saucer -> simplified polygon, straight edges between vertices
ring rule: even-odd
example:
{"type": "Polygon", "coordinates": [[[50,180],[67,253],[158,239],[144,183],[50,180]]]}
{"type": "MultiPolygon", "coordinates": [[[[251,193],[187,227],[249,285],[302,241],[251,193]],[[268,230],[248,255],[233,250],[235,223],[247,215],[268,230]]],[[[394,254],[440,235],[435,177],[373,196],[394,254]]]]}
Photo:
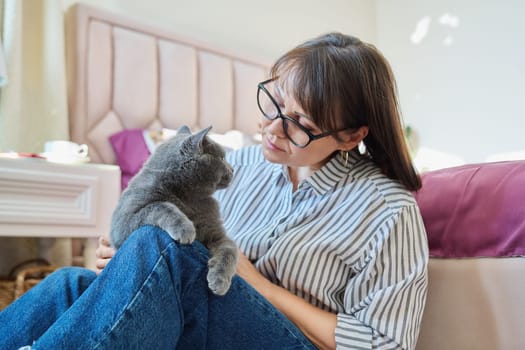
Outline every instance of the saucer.
{"type": "Polygon", "coordinates": [[[47,161],[56,163],[69,164],[74,164],[87,163],[91,160],[90,159],[89,157],[80,157],[73,155],[65,155],[61,154],[49,153],[43,152],[45,153],[40,153],[40,156],[46,159],[47,161]]]}

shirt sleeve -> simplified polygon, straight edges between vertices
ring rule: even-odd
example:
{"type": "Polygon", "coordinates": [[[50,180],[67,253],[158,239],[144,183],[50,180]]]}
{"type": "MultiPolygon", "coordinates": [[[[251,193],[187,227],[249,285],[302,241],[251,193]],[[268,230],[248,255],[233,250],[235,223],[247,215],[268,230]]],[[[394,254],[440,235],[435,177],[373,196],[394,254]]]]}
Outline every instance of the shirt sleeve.
{"type": "Polygon", "coordinates": [[[428,246],[422,218],[416,205],[404,207],[398,214],[385,221],[370,243],[363,263],[353,267],[355,271],[346,288],[344,298],[344,312],[339,312],[335,336],[337,349],[411,349],[415,348],[425,304],[428,281],[427,269],[428,259],[428,246]]]}

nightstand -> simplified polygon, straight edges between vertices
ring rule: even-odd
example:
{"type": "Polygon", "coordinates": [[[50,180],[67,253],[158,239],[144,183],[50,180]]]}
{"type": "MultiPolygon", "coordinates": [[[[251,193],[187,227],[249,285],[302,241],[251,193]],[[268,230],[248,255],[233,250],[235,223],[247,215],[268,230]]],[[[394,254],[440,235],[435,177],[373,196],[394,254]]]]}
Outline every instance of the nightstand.
{"type": "Polygon", "coordinates": [[[33,158],[0,158],[0,236],[21,237],[56,237],[85,238],[84,263],[87,268],[94,268],[97,240],[100,235],[108,235],[112,213],[117,204],[120,194],[120,171],[119,166],[84,163],[86,164],[61,164],[33,158]]]}

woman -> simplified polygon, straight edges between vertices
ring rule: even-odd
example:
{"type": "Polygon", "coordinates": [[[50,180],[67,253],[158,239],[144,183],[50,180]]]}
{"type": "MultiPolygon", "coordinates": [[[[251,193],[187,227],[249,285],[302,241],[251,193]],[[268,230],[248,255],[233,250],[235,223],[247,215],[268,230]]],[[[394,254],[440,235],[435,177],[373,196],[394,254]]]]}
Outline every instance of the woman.
{"type": "Polygon", "coordinates": [[[411,163],[404,137],[397,103],[395,83],[389,64],[374,47],[353,37],[332,33],[308,41],[285,54],[273,66],[270,79],[259,84],[257,96],[262,116],[262,145],[230,153],[227,158],[236,171],[231,187],[217,193],[227,232],[237,243],[242,254],[232,286],[226,296],[218,297],[208,292],[205,276],[207,252],[199,243],[180,245],[158,228],[144,227],[136,231],[116,254],[103,238],[97,253],[97,265],[102,271],[99,276],[83,269],[63,269],[47,278],[0,315],[0,324],[12,322],[0,331],[0,348],[9,348],[29,344],[36,338],[33,348],[115,349],[120,348],[240,349],[379,348],[411,349],[415,347],[426,296],[428,251],[422,219],[411,193],[421,187],[420,181],[411,163]],[[7,327],[12,331],[5,347],[7,327]]]}

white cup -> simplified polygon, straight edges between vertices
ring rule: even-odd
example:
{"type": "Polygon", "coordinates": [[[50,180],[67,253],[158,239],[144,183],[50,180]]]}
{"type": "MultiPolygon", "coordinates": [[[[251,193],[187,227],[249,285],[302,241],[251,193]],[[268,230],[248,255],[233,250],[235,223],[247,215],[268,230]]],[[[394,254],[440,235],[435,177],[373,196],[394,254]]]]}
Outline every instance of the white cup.
{"type": "Polygon", "coordinates": [[[62,140],[53,140],[45,142],[44,146],[44,150],[45,154],[48,159],[73,159],[71,160],[77,159],[86,158],[88,154],[88,146],[85,144],[78,144],[74,142],[62,140]]]}

